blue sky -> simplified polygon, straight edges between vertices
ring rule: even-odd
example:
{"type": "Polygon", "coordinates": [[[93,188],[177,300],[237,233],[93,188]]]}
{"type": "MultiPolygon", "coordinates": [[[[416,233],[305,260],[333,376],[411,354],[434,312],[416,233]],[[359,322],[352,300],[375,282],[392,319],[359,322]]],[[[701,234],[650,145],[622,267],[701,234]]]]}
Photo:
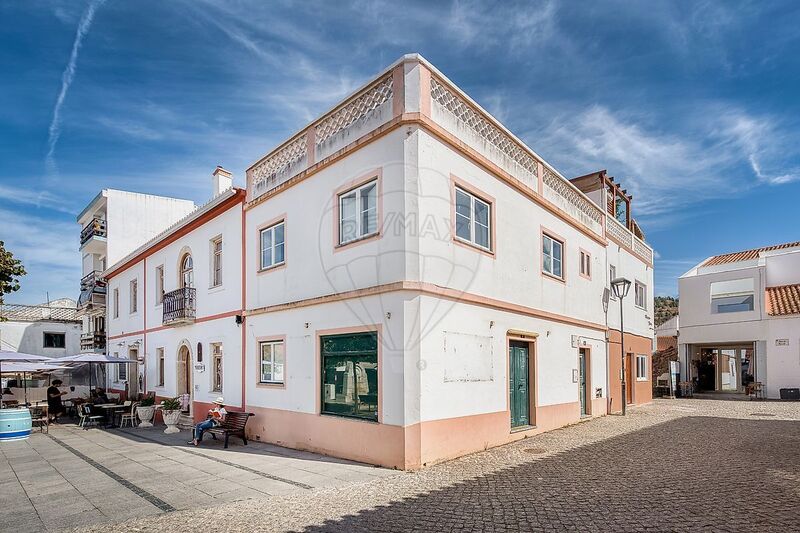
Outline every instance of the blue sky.
{"type": "Polygon", "coordinates": [[[0,236],[29,269],[21,290],[6,301],[32,303],[63,296],[77,297],[80,268],[76,215],[101,188],[107,187],[183,197],[204,203],[210,193],[210,173],[218,163],[233,171],[242,186],[245,167],[406,52],[420,52],[567,177],[605,168],[634,194],[634,211],[656,251],[656,294],[676,294],[676,276],[711,254],[800,239],[800,2],[409,2],[302,2],[59,0],[0,4],[0,236]]]}

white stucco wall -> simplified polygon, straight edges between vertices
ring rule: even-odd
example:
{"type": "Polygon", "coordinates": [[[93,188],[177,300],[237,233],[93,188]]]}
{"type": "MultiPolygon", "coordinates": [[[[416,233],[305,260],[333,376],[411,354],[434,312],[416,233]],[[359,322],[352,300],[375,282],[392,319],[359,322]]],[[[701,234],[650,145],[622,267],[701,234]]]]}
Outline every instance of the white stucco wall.
{"type": "Polygon", "coordinates": [[[81,324],[73,322],[58,322],[44,321],[30,322],[9,320],[4,322],[0,322],[0,349],[20,352],[51,357],[58,357],[80,353],[80,346],[81,324]],[[65,333],[65,348],[44,348],[44,332],[65,333]]]}

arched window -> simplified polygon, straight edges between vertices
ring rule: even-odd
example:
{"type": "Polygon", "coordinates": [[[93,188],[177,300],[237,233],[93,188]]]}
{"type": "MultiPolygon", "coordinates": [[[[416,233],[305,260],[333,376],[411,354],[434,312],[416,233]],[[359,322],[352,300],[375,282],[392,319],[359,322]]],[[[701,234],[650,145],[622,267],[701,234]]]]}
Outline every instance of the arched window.
{"type": "Polygon", "coordinates": [[[183,258],[181,262],[181,270],[180,268],[181,279],[180,280],[182,288],[190,287],[194,287],[193,262],[191,255],[187,253],[183,258]]]}

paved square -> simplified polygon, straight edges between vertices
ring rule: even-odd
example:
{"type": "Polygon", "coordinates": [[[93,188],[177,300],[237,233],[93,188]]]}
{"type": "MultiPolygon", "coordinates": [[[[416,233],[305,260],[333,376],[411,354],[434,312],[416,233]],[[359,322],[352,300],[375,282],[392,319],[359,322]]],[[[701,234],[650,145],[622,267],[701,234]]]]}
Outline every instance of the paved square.
{"type": "Polygon", "coordinates": [[[394,472],[258,444],[222,451],[221,446],[198,449],[155,443],[166,439],[158,432],[139,433],[139,437],[107,432],[59,429],[52,436],[110,471],[111,476],[47,436],[32,438],[28,446],[0,446],[7,461],[2,467],[3,524],[12,520],[24,528],[73,526],[83,531],[167,531],[210,530],[210,522],[220,515],[211,506],[225,503],[226,531],[249,531],[531,531],[781,531],[800,530],[800,403],[693,400],[663,400],[632,410],[627,417],[603,417],[411,473],[394,472]],[[124,488],[114,475],[135,485],[124,488]],[[174,508],[159,508],[160,501],[174,508]]]}

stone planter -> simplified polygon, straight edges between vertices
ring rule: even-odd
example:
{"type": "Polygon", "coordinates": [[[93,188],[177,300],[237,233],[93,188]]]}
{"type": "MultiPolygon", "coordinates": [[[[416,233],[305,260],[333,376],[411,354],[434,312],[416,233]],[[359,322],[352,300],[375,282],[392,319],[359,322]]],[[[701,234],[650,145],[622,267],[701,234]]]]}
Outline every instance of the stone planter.
{"type": "Polygon", "coordinates": [[[167,427],[163,432],[169,434],[179,432],[180,430],[177,426],[181,414],[181,410],[163,410],[162,413],[163,419],[167,427]]]}
{"type": "Polygon", "coordinates": [[[154,414],[155,410],[155,406],[137,406],[136,413],[141,422],[139,427],[153,427],[152,421],[154,414]]]}

